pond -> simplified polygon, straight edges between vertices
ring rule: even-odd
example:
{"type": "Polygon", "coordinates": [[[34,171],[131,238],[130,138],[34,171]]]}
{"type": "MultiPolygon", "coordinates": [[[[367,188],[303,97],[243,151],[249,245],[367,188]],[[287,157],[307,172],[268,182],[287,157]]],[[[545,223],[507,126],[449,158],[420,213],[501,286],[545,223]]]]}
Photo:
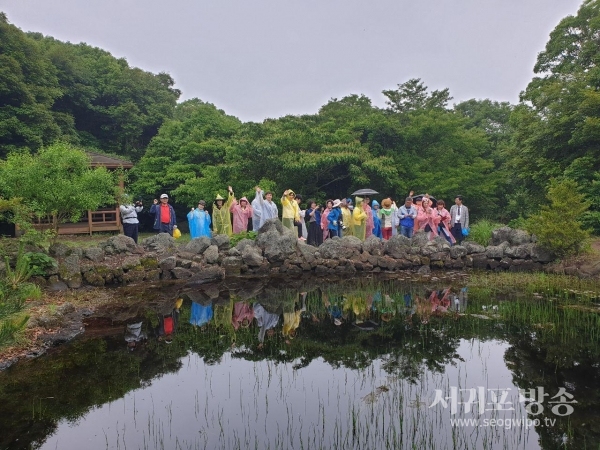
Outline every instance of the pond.
{"type": "Polygon", "coordinates": [[[130,299],[124,290],[122,303],[97,314],[89,321],[85,335],[45,356],[13,366],[0,375],[1,448],[88,449],[328,449],[333,448],[514,449],[598,448],[600,444],[600,317],[595,297],[574,292],[564,295],[494,295],[466,286],[377,279],[324,282],[255,282],[176,288],[155,288],[130,299]]]}

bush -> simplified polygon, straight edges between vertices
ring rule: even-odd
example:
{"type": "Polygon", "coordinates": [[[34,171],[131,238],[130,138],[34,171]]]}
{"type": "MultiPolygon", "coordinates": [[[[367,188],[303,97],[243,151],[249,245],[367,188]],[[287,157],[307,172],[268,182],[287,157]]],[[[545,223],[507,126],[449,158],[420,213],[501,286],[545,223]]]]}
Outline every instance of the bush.
{"type": "Polygon", "coordinates": [[[467,239],[475,242],[481,245],[485,246],[489,245],[492,235],[492,231],[499,228],[503,226],[502,224],[499,224],[486,219],[483,219],[478,221],[471,226],[469,231],[469,235],[467,239]]]}
{"type": "Polygon", "coordinates": [[[578,192],[578,187],[575,181],[568,179],[560,181],[552,179],[548,188],[547,197],[549,204],[542,207],[541,212],[527,219],[526,230],[537,236],[538,244],[553,252],[560,257],[579,253],[586,248],[589,238],[589,231],[583,229],[581,220],[589,207],[589,203],[584,200],[584,196],[578,192]]]}
{"type": "Polygon", "coordinates": [[[44,253],[38,252],[26,252],[23,256],[29,267],[32,276],[44,276],[47,270],[53,267],[57,267],[57,262],[53,258],[49,256],[44,253]]]}
{"type": "Polygon", "coordinates": [[[235,247],[242,239],[246,239],[255,240],[257,236],[257,233],[253,231],[249,231],[251,232],[244,232],[236,234],[233,235],[230,239],[230,245],[231,247],[235,247]]]}

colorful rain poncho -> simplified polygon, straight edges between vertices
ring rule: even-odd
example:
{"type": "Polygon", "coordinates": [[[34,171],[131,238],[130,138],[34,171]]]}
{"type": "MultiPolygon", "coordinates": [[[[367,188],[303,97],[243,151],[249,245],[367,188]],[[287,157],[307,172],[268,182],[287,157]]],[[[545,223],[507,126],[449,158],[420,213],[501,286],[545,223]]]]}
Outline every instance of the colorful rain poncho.
{"type": "Polygon", "coordinates": [[[379,212],[379,204],[376,200],[372,200],[372,212],[374,209],[375,213],[372,213],[373,227],[372,234],[377,237],[381,239],[382,238],[381,221],[379,217],[378,210],[379,212]]]}
{"type": "Polygon", "coordinates": [[[205,210],[195,209],[187,214],[188,223],[189,223],[190,234],[192,239],[202,237],[211,237],[211,232],[210,228],[211,220],[210,214],[205,210]]]}
{"type": "Polygon", "coordinates": [[[247,231],[249,221],[253,216],[253,209],[250,205],[246,197],[242,197],[239,203],[234,199],[232,204],[230,210],[233,216],[233,233],[236,234],[247,231]],[[246,203],[246,207],[244,208],[240,205],[244,200],[246,203]]]}
{"type": "Polygon", "coordinates": [[[290,229],[295,232],[295,221],[300,221],[299,207],[294,197],[294,191],[289,190],[285,192],[281,199],[282,207],[282,224],[286,227],[290,229]]]}
{"type": "Polygon", "coordinates": [[[264,199],[264,191],[261,190],[256,192],[256,196],[252,203],[252,206],[254,211],[253,218],[253,227],[256,232],[259,228],[263,226],[266,221],[270,219],[274,219],[278,218],[278,211],[277,206],[275,202],[264,199]]]}
{"type": "Polygon", "coordinates": [[[366,237],[366,225],[367,215],[362,206],[363,198],[359,197],[355,197],[355,206],[352,215],[353,220],[354,236],[358,238],[362,241],[364,241],[366,237]]]}
{"type": "Polygon", "coordinates": [[[234,198],[232,193],[230,191],[227,201],[220,195],[217,196],[214,202],[212,215],[213,227],[214,234],[226,234],[230,236],[232,235],[232,227],[230,209],[232,203],[234,198]],[[223,206],[219,209],[216,203],[219,199],[223,201],[223,206]]]}

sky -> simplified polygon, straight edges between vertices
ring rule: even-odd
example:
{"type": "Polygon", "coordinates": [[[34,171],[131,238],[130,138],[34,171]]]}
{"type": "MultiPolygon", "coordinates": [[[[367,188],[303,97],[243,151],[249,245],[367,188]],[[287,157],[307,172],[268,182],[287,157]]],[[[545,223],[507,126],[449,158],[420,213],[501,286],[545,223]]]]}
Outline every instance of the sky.
{"type": "Polygon", "coordinates": [[[378,106],[386,105],[382,90],[392,89],[412,78],[420,78],[431,90],[449,88],[454,103],[473,98],[515,102],[532,77],[537,54],[544,49],[550,33],[563,17],[575,14],[583,0],[226,0],[20,0],[0,0],[0,10],[6,13],[10,22],[25,31],[34,31],[75,43],[83,42],[102,48],[144,70],[170,73],[182,93],[181,100],[197,97],[245,121],[260,121],[289,114],[314,114],[331,99],[353,94],[365,94],[378,106]]]}

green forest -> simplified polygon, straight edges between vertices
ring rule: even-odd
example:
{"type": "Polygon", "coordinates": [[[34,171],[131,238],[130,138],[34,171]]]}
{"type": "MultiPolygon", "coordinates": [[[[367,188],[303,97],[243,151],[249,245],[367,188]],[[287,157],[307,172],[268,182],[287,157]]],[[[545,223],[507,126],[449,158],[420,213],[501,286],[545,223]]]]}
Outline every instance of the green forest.
{"type": "MultiPolygon", "coordinates": [[[[585,0],[576,15],[564,18],[553,30],[534,67],[534,76],[516,104],[478,98],[454,104],[450,90],[430,90],[422,79],[399,80],[396,89],[382,90],[386,107],[377,107],[365,95],[350,93],[342,98],[333,98],[313,114],[268,119],[260,123],[244,122],[197,98],[177,103],[181,93],[168,73],[153,74],[134,67],[106,51],[83,44],[66,43],[38,33],[24,33],[0,12],[0,159],[5,160],[11,155],[34,155],[52,146],[67,152],[77,148],[115,155],[136,164],[127,177],[128,192],[147,201],[167,191],[179,214],[203,198],[209,202],[231,184],[238,195],[254,196],[255,185],[279,194],[290,187],[307,198],[342,198],[358,188],[368,187],[402,202],[409,191],[426,192],[450,202],[460,193],[475,219],[487,219],[506,224],[523,222],[549,204],[548,188],[564,181],[574,191],[568,201],[584,202],[581,222],[587,229],[600,233],[600,45],[600,0],[585,0]]],[[[0,195],[8,199],[12,193],[0,182],[0,195]]]]}

